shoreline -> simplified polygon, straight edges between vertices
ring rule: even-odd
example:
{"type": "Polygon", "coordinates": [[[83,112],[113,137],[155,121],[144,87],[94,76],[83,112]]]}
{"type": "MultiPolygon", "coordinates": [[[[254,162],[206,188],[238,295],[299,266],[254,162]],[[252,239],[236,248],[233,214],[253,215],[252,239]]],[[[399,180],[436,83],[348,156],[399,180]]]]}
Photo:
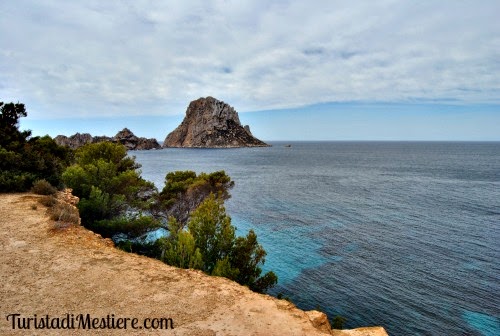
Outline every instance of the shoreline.
{"type": "MultiPolygon", "coordinates": [[[[54,224],[45,214],[45,207],[37,203],[38,196],[26,193],[19,194],[0,194],[0,244],[3,251],[0,269],[4,276],[1,291],[3,315],[19,313],[25,316],[40,315],[62,316],[66,314],[84,314],[104,318],[110,314],[120,317],[136,318],[141,321],[150,318],[172,318],[175,327],[172,334],[179,335],[210,335],[216,334],[251,335],[326,335],[357,335],[344,331],[331,331],[325,314],[316,311],[304,312],[287,301],[254,292],[225,278],[209,276],[199,271],[179,269],[165,264],[157,260],[119,250],[108,241],[80,226],[74,226],[60,230],[53,230],[54,224]]],[[[10,322],[4,319],[0,326],[1,332],[12,332],[10,322]]],[[[366,335],[388,335],[379,327],[368,329],[375,333],[366,335]]],[[[165,330],[148,330],[148,334],[169,333],[165,330]]],[[[114,329],[112,334],[123,333],[114,329]]]]}

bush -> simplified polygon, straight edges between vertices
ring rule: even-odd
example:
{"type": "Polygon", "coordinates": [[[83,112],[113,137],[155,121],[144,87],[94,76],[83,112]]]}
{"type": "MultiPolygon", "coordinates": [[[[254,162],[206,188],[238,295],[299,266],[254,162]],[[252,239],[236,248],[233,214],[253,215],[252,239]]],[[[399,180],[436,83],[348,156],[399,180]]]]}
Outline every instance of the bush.
{"type": "Polygon", "coordinates": [[[31,137],[31,131],[19,131],[19,118],[28,116],[24,104],[6,103],[0,102],[0,192],[25,191],[29,190],[37,180],[44,179],[55,186],[61,186],[61,173],[69,163],[72,151],[68,148],[57,145],[53,139],[48,136],[40,137],[31,137]]]}
{"type": "Polygon", "coordinates": [[[256,234],[251,230],[246,237],[235,237],[235,228],[231,223],[231,218],[226,214],[222,199],[216,198],[214,194],[210,194],[192,214],[188,224],[188,231],[183,230],[181,223],[171,217],[169,221],[170,236],[160,240],[163,249],[162,254],[162,260],[171,265],[184,268],[198,268],[208,274],[225,277],[247,286],[251,289],[258,292],[265,292],[277,283],[277,276],[271,271],[262,276],[260,265],[264,264],[266,252],[258,242],[256,234]]]}
{"type": "Polygon", "coordinates": [[[16,171],[10,170],[5,171],[0,171],[0,192],[8,192],[25,191],[29,189],[33,182],[34,178],[34,174],[27,172],[16,171]]]}
{"type": "Polygon", "coordinates": [[[347,319],[339,315],[338,315],[334,317],[332,321],[332,329],[343,329],[344,324],[347,320],[347,319]]]}
{"type": "Polygon", "coordinates": [[[79,213],[77,208],[69,204],[62,202],[56,202],[53,206],[48,209],[49,214],[51,219],[58,222],[64,226],[69,225],[78,225],[80,220],[79,213]]]}
{"type": "Polygon", "coordinates": [[[45,195],[39,199],[39,203],[47,207],[47,212],[51,220],[57,221],[55,227],[58,228],[66,227],[70,225],[79,225],[80,221],[79,211],[76,207],[70,204],[63,202],[59,201],[54,195],[45,195]]]}
{"type": "Polygon", "coordinates": [[[165,238],[164,245],[165,249],[163,255],[163,261],[168,264],[183,268],[198,269],[202,269],[203,265],[202,257],[199,248],[196,248],[194,239],[190,233],[186,231],[180,231],[177,236],[177,239],[171,239],[173,237],[165,238]]]}
{"type": "Polygon", "coordinates": [[[47,207],[51,207],[55,205],[57,203],[57,199],[52,195],[47,195],[43,197],[42,196],[39,200],[39,203],[47,207]]]}
{"type": "Polygon", "coordinates": [[[139,165],[135,163],[134,159],[127,156],[127,149],[122,145],[109,142],[101,142],[93,144],[88,144],[78,149],[75,154],[76,159],[75,164],[67,168],[61,176],[66,186],[73,189],[73,194],[81,199],[78,205],[83,225],[88,228],[104,236],[109,237],[118,233],[124,233],[128,236],[154,229],[159,225],[152,219],[148,220],[144,218],[131,218],[130,214],[142,213],[148,210],[149,204],[140,196],[156,190],[153,184],[140,178],[139,165]]]}
{"type": "Polygon", "coordinates": [[[212,193],[224,200],[230,198],[229,191],[235,184],[224,171],[218,171],[210,174],[202,173],[198,175],[192,171],[175,171],[167,174],[165,178],[165,186],[158,196],[157,202],[153,204],[151,209],[153,214],[159,218],[167,219],[172,216],[183,226],[187,223],[192,212],[212,193]]]}
{"type": "Polygon", "coordinates": [[[54,195],[57,191],[57,189],[44,179],[35,182],[31,190],[34,193],[40,195],[54,195]]]}
{"type": "Polygon", "coordinates": [[[160,223],[152,217],[139,214],[139,215],[116,217],[109,219],[101,220],[93,222],[89,227],[92,231],[100,233],[103,237],[110,238],[118,234],[124,235],[128,239],[132,239],[140,237],[148,232],[160,227],[160,223]]]}

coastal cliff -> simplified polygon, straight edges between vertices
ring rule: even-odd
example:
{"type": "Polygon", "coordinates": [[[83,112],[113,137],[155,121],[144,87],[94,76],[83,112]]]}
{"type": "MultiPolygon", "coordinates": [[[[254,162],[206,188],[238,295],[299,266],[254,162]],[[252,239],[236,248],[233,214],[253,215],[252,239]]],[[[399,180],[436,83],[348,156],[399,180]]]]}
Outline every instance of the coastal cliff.
{"type": "Polygon", "coordinates": [[[180,125],[166,137],[163,147],[183,147],[216,148],[251,147],[267,147],[267,144],[253,136],[248,125],[244,126],[241,125],[238,114],[234,108],[227,104],[212,97],[208,97],[195,100],[190,103],[186,111],[186,116],[180,125]]]}
{"type": "MultiPolygon", "coordinates": [[[[125,252],[115,248],[109,240],[104,239],[80,226],[73,226],[63,229],[55,229],[55,223],[48,218],[45,208],[38,203],[39,196],[28,194],[0,194],[0,271],[2,275],[0,286],[1,308],[4,315],[18,313],[27,318],[36,313],[41,318],[47,314],[54,318],[82,314],[101,319],[113,314],[116,319],[122,317],[136,318],[140,321],[156,318],[170,318],[174,330],[142,330],[149,335],[165,334],[186,335],[352,335],[388,336],[385,330],[379,327],[337,331],[331,329],[325,314],[317,311],[304,312],[289,302],[253,292],[247,288],[224,278],[205,275],[200,271],[180,269],[165,264],[157,260],[125,252]]],[[[0,325],[0,334],[13,334],[12,324],[4,318],[0,325]]],[[[134,332],[129,326],[128,330],[100,330],[106,334],[120,335],[134,332]]],[[[45,329],[42,334],[53,335],[61,334],[59,329],[45,329]]],[[[71,330],[72,334],[88,335],[89,330],[71,330]]]]}
{"type": "Polygon", "coordinates": [[[128,128],[124,128],[113,137],[101,136],[93,136],[88,133],[77,133],[69,137],[62,135],[57,135],[54,139],[58,145],[66,146],[75,149],[80,147],[88,143],[94,143],[108,141],[122,144],[129,150],[142,150],[159,149],[161,148],[156,139],[152,138],[136,137],[128,128]]]}

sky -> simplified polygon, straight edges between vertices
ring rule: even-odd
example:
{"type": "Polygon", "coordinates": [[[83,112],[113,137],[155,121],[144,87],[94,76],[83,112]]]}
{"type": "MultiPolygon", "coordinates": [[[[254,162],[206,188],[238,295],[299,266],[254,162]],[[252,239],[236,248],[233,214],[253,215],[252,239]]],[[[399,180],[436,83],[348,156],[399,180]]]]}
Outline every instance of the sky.
{"type": "Polygon", "coordinates": [[[31,129],[34,135],[69,135],[79,132],[111,136],[126,126],[139,136],[154,137],[160,141],[181,122],[189,102],[200,97],[212,96],[231,105],[239,112],[242,122],[250,124],[253,134],[265,140],[500,140],[500,25],[497,18],[500,11],[500,2],[496,0],[379,1],[186,1],[98,1],[0,0],[0,101],[25,103],[29,116],[21,120],[21,128],[31,129]]]}

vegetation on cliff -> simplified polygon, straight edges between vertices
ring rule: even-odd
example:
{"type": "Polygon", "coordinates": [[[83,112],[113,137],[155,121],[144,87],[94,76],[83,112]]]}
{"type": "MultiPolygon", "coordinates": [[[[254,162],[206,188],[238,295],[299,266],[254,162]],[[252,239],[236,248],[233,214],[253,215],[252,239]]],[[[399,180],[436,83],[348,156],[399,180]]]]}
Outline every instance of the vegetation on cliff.
{"type": "Polygon", "coordinates": [[[74,164],[66,169],[62,175],[62,179],[66,186],[73,189],[73,193],[81,199],[78,205],[83,225],[106,237],[111,237],[119,233],[125,234],[127,238],[137,237],[151,230],[159,227],[160,223],[152,217],[145,214],[149,207],[149,200],[144,196],[155,192],[156,189],[152,183],[145,180],[140,176],[139,167],[131,157],[127,156],[127,151],[124,146],[108,142],[102,142],[93,144],[88,144],[76,150],[74,164]]]}
{"type": "MultiPolygon", "coordinates": [[[[121,246],[162,260],[167,263],[178,267],[199,269],[209,274],[226,277],[259,292],[264,292],[277,283],[277,276],[272,272],[261,275],[266,253],[258,242],[254,232],[250,231],[246,237],[235,237],[236,228],[231,224],[231,218],[226,214],[223,202],[230,197],[229,190],[235,184],[224,171],[197,174],[191,171],[181,171],[168,173],[165,178],[165,187],[160,191],[151,183],[140,177],[140,165],[136,163],[134,158],[127,155],[127,149],[123,144],[110,142],[89,143],[75,150],[60,146],[49,136],[30,138],[31,131],[20,132],[18,128],[19,118],[27,115],[24,104],[0,104],[1,109],[0,122],[0,191],[24,191],[30,188],[41,194],[52,194],[56,191],[51,186],[72,188],[74,195],[80,198],[78,208],[83,225],[105,237],[114,238],[119,237],[121,246]],[[168,229],[169,235],[153,243],[139,239],[147,233],[161,227],[168,229]]],[[[52,201],[55,197],[46,197],[52,201]]]]}
{"type": "Polygon", "coordinates": [[[19,191],[25,191],[31,188],[34,182],[38,180],[44,179],[55,186],[62,186],[61,174],[70,162],[71,158],[71,150],[57,145],[53,139],[48,136],[40,137],[31,137],[31,131],[20,131],[18,128],[20,118],[28,116],[24,104],[18,103],[6,103],[0,102],[0,191],[4,192],[19,191]]]}
{"type": "Polygon", "coordinates": [[[162,260],[171,265],[186,268],[200,269],[209,274],[226,277],[244,285],[257,292],[265,292],[277,283],[277,276],[271,271],[261,276],[262,270],[260,266],[264,264],[266,252],[258,242],[256,234],[251,229],[246,237],[236,237],[235,233],[236,229],[231,223],[231,218],[226,214],[222,199],[211,193],[191,215],[186,230],[182,230],[182,226],[173,216],[169,222],[170,236],[160,239],[159,243],[162,251],[162,260]]]}
{"type": "Polygon", "coordinates": [[[80,198],[79,207],[83,225],[106,237],[115,237],[119,235],[125,239],[120,245],[129,249],[133,246],[135,251],[142,251],[167,263],[178,267],[199,269],[209,274],[226,277],[248,286],[255,291],[264,292],[277,283],[277,277],[272,271],[261,276],[261,266],[265,261],[265,251],[258,243],[254,232],[250,231],[246,237],[236,237],[230,218],[225,212],[223,200],[229,197],[229,190],[235,183],[222,171],[199,175],[191,171],[179,171],[166,174],[166,185],[160,193],[153,184],[141,178],[138,165],[127,153],[125,147],[109,142],[84,145],[75,152],[75,163],[66,169],[62,176],[65,185],[73,189],[74,194],[80,198]],[[162,238],[153,244],[135,239],[161,227],[165,227],[169,232],[168,237],[162,238]]]}

